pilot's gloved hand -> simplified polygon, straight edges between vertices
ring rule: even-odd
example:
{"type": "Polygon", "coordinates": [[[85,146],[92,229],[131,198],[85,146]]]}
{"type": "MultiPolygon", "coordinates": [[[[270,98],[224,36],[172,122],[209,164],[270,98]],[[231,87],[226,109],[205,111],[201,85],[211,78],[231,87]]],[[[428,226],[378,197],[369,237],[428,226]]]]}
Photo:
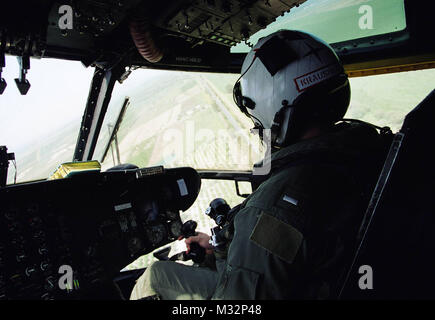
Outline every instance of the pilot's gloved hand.
{"type": "Polygon", "coordinates": [[[197,234],[186,239],[185,238],[185,242],[187,247],[187,254],[190,250],[190,245],[193,243],[197,243],[206,250],[206,254],[212,254],[213,252],[213,247],[209,242],[211,238],[210,236],[206,234],[201,232],[197,232],[197,234]]]}

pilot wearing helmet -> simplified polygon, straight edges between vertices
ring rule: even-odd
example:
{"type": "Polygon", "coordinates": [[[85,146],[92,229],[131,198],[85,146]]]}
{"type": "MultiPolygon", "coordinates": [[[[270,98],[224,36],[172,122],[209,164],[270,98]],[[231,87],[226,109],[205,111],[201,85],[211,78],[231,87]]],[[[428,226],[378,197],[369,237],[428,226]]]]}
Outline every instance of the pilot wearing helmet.
{"type": "Polygon", "coordinates": [[[241,204],[230,211],[229,222],[225,227],[226,243],[217,247],[213,246],[209,235],[202,233],[186,239],[187,247],[196,242],[213,258],[213,264],[206,267],[189,266],[169,261],[158,261],[151,265],[137,281],[130,298],[135,299],[154,297],[169,299],[327,299],[337,297],[345,273],[354,253],[359,230],[367,204],[384,160],[386,145],[384,136],[378,133],[375,126],[359,121],[343,121],[350,102],[350,85],[341,63],[333,49],[325,42],[309,34],[297,31],[281,30],[261,39],[245,58],[239,80],[234,87],[235,102],[242,112],[251,119],[262,137],[269,131],[272,149],[270,173],[253,193],[241,204]]]}

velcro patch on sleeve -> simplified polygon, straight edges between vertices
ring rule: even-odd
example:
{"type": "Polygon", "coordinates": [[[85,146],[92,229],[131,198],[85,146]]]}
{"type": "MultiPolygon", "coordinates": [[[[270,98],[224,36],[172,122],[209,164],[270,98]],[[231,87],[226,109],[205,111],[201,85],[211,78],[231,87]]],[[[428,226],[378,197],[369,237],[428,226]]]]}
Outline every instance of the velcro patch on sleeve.
{"type": "Polygon", "coordinates": [[[302,233],[292,226],[264,212],[262,212],[251,234],[250,239],[252,241],[261,247],[289,263],[292,263],[302,243],[303,239],[302,233]]]}

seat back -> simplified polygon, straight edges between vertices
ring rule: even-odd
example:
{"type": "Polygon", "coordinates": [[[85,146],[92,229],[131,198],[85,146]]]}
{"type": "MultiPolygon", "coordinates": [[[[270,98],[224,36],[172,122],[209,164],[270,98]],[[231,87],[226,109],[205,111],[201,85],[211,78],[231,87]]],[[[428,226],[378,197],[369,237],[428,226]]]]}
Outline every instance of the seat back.
{"type": "Polygon", "coordinates": [[[429,96],[407,115],[400,132],[396,134],[373,194],[360,230],[360,242],[340,294],[341,299],[392,299],[435,298],[435,168],[435,154],[434,150],[435,136],[433,125],[435,118],[435,89],[429,96]]]}

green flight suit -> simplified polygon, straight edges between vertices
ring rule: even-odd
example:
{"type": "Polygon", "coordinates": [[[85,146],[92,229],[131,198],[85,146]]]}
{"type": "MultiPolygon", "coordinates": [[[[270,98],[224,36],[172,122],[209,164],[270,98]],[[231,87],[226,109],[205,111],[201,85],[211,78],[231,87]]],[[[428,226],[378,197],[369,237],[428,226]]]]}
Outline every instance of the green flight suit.
{"type": "Polygon", "coordinates": [[[158,293],[163,299],[275,299],[307,298],[312,299],[334,298],[345,267],[354,252],[356,237],[365,209],[385,157],[386,144],[376,130],[366,124],[340,123],[332,132],[291,145],[272,154],[272,174],[243,203],[234,217],[232,239],[224,252],[216,252],[216,270],[186,266],[170,262],[156,262],[138,281],[131,298],[138,298],[158,293]]]}

